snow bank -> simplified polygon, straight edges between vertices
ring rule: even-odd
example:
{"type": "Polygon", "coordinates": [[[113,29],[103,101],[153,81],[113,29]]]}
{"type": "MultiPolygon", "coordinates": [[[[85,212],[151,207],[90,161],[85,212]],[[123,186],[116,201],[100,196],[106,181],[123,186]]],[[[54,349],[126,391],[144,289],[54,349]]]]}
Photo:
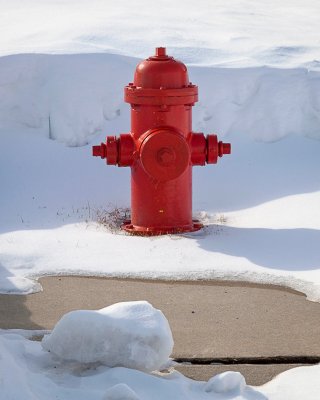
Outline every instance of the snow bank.
{"type": "Polygon", "coordinates": [[[121,89],[129,78],[130,61],[117,56],[116,61],[113,56],[93,55],[89,57],[84,55],[64,56],[26,55],[16,55],[18,56],[0,58],[0,130],[7,132],[23,129],[43,135],[47,138],[65,143],[70,146],[79,146],[87,144],[92,136],[106,127],[106,122],[111,120],[118,116],[123,103],[121,89]]]}
{"type": "MultiPolygon", "coordinates": [[[[117,134],[130,129],[129,106],[123,102],[123,87],[133,79],[134,69],[139,60],[126,57],[103,54],[86,55],[19,55],[0,58],[0,131],[9,133],[15,130],[33,132],[50,139],[65,143],[69,146],[81,146],[93,141],[97,134],[117,134]]],[[[233,134],[247,135],[255,140],[268,142],[277,140],[288,135],[300,135],[320,139],[320,72],[311,72],[305,69],[284,70],[264,67],[236,69],[205,67],[190,67],[189,71],[190,79],[199,86],[200,101],[194,108],[194,130],[219,132],[220,137],[233,134]]],[[[149,56],[155,49],[151,48],[143,57],[149,56]]]]}
{"type": "Polygon", "coordinates": [[[155,309],[146,301],[118,303],[97,311],[73,311],[63,316],[50,335],[43,338],[42,345],[44,349],[64,360],[85,363],[94,363],[99,362],[110,367],[121,366],[146,371],[158,370],[167,362],[173,348],[172,334],[168,322],[162,312],[155,309]]]}

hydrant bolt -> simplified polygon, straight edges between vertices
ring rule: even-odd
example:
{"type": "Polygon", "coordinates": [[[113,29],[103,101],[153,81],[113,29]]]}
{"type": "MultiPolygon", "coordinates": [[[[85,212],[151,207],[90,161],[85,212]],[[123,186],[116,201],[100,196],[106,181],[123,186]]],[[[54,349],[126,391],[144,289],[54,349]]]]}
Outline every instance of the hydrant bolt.
{"type": "Polygon", "coordinates": [[[219,157],[231,153],[231,144],[220,142],[215,134],[208,135],[192,132],[192,107],[198,100],[198,87],[190,82],[186,65],[167,55],[165,47],[157,47],[154,55],[139,63],[136,68],[133,81],[124,87],[124,100],[131,105],[131,132],[118,136],[107,136],[106,141],[99,146],[93,146],[93,156],[105,158],[108,165],[131,166],[131,220],[123,225],[123,229],[131,233],[142,235],[155,235],[195,231],[201,229],[202,224],[192,219],[192,170],[194,166],[217,163],[219,157]]]}

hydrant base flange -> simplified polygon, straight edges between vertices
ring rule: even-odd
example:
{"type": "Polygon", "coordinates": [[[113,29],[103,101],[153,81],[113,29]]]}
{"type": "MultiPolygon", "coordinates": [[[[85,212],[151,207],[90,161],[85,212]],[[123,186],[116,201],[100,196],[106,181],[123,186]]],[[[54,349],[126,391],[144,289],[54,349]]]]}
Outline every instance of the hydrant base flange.
{"type": "Polygon", "coordinates": [[[129,219],[122,224],[121,229],[133,235],[142,236],[154,236],[170,234],[176,234],[188,232],[194,232],[199,230],[203,228],[203,224],[196,220],[192,220],[192,227],[189,226],[177,228],[173,227],[168,228],[164,227],[142,227],[134,226],[129,219]]]}

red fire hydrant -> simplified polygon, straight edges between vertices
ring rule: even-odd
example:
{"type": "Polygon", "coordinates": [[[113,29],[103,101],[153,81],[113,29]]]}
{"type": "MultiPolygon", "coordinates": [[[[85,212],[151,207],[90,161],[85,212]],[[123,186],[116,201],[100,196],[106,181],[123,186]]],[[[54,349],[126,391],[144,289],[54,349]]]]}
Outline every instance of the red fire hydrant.
{"type": "Polygon", "coordinates": [[[217,163],[218,157],[231,153],[231,144],[219,142],[216,135],[209,135],[205,137],[203,133],[192,133],[192,107],[198,99],[198,87],[189,82],[186,65],[166,55],[166,48],[156,48],[156,54],[138,64],[136,69],[133,83],[129,83],[124,90],[124,100],[131,105],[131,133],[121,134],[119,138],[107,135],[106,142],[98,146],[93,146],[93,156],[99,156],[106,159],[107,164],[122,167],[131,166],[131,220],[123,224],[123,229],[129,232],[145,235],[156,235],[200,230],[202,224],[192,219],[192,166],[217,163]]]}

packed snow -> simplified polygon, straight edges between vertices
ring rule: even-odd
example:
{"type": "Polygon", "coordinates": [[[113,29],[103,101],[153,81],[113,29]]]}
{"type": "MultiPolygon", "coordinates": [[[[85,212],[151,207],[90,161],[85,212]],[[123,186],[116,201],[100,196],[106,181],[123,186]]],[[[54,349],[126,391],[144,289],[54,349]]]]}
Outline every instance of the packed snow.
{"type": "MultiPolygon", "coordinates": [[[[101,0],[26,0],[0,0],[0,197],[0,293],[28,294],[42,289],[36,277],[48,274],[64,274],[179,279],[226,279],[278,284],[302,291],[312,301],[320,301],[320,181],[320,43],[319,39],[320,5],[317,0],[268,1],[234,0],[167,1],[153,2],[145,0],[108,2],[101,0]],[[120,231],[112,219],[130,206],[130,169],[107,167],[103,161],[91,158],[91,145],[100,143],[107,134],[118,134],[130,130],[129,106],[123,102],[123,87],[132,80],[135,64],[153,53],[155,46],[167,46],[169,54],[187,63],[191,81],[199,86],[200,100],[193,109],[193,130],[206,133],[217,132],[220,139],[232,142],[232,154],[219,161],[218,165],[193,169],[193,213],[207,226],[202,231],[191,234],[150,238],[129,236],[120,231]]],[[[124,313],[120,306],[96,311],[78,311],[64,317],[42,344],[28,340],[32,333],[0,331],[0,398],[6,400],[96,399],[113,400],[187,399],[248,400],[318,400],[320,365],[291,369],[260,388],[249,387],[240,373],[229,372],[213,377],[207,382],[195,382],[174,371],[168,373],[144,372],[159,368],[169,357],[172,344],[170,329],[161,313],[147,305],[141,306],[142,319],[133,302],[124,313]],[[96,345],[109,360],[107,343],[131,353],[132,358],[113,353],[111,362],[93,357],[96,345]],[[124,328],[128,321],[131,327],[141,324],[145,327],[136,331],[140,341],[124,328]],[[161,336],[153,336],[157,325],[161,328],[161,336]]]]}

